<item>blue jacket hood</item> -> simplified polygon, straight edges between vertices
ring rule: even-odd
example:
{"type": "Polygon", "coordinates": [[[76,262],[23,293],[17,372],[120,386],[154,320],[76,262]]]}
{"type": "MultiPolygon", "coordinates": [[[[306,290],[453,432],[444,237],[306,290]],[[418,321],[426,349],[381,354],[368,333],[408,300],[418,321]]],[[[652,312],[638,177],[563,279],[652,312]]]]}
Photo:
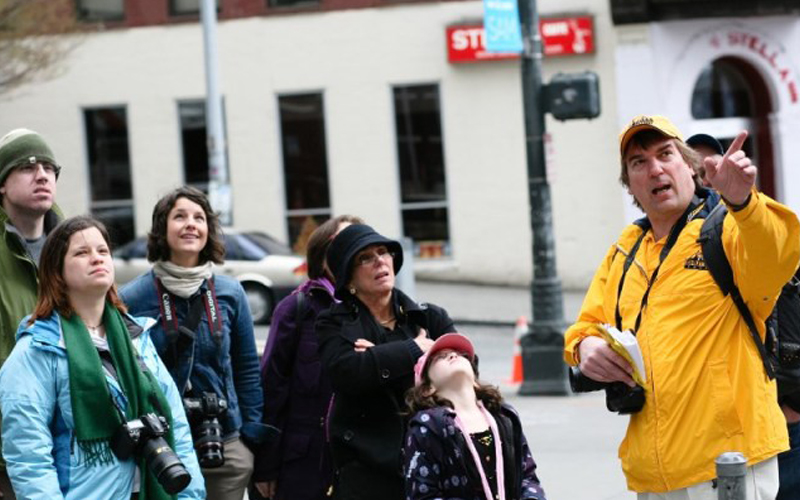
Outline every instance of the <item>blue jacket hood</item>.
{"type": "MultiPolygon", "coordinates": [[[[37,319],[33,324],[28,325],[31,315],[26,316],[20,323],[15,336],[16,342],[25,335],[31,335],[34,342],[63,351],[66,348],[62,338],[62,332],[60,320],[61,316],[56,312],[46,318],[37,319]]],[[[124,312],[123,317],[127,322],[131,322],[145,330],[149,329],[155,322],[152,318],[134,317],[124,312]]]]}

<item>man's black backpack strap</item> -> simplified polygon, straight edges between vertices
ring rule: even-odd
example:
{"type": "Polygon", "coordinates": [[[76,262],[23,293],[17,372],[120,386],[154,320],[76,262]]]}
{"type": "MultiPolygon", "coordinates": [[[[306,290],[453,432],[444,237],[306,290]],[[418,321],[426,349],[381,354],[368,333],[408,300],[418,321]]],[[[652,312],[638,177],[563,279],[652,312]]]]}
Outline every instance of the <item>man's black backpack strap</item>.
{"type": "Polygon", "coordinates": [[[728,210],[723,203],[719,203],[709,214],[703,222],[698,240],[701,245],[704,262],[714,280],[720,288],[724,295],[730,295],[750,331],[770,380],[775,378],[775,368],[771,361],[766,348],[758,332],[755,322],[734,281],[733,272],[728,259],[725,254],[722,242],[723,222],[728,210]]]}

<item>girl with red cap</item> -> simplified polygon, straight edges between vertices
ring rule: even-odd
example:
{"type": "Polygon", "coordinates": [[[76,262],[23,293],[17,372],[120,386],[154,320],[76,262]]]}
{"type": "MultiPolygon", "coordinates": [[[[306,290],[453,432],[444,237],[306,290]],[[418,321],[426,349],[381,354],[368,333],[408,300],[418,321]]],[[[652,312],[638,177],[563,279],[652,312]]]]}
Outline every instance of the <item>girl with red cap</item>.
{"type": "Polygon", "coordinates": [[[453,498],[469,500],[546,500],[545,494],[535,472],[536,466],[523,433],[520,419],[515,410],[504,403],[496,387],[481,384],[477,379],[477,365],[473,346],[467,337],[454,333],[441,336],[415,365],[415,386],[408,393],[407,402],[414,415],[410,422],[405,447],[405,477],[406,497],[410,500],[434,498],[453,498]]]}

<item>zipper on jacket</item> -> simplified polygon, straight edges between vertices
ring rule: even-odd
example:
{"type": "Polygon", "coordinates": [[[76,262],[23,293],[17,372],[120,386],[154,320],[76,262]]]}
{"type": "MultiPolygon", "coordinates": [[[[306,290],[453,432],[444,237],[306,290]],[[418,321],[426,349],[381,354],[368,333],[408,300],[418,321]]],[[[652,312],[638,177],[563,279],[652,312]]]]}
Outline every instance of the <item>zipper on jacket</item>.
{"type": "MultiPolygon", "coordinates": [[[[652,396],[654,408],[654,424],[655,428],[654,445],[654,449],[659,478],[662,482],[666,490],[669,490],[668,482],[664,474],[664,469],[660,446],[660,421],[658,411],[658,405],[656,385],[655,371],[652,361],[649,365],[649,375],[652,381],[652,396]]],[[[649,285],[649,277],[642,265],[638,266],[649,285]]],[[[648,350],[648,356],[651,360],[653,356],[649,356],[649,348],[648,350]]]]}

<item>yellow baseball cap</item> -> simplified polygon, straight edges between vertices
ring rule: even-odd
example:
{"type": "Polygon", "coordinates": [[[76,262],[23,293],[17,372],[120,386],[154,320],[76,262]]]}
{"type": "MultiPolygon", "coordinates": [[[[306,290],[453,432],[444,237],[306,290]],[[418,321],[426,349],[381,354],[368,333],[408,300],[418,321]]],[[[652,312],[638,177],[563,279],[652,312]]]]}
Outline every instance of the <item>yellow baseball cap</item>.
{"type": "Polygon", "coordinates": [[[674,138],[683,142],[682,135],[678,129],[668,118],[658,115],[638,115],[622,130],[619,136],[620,146],[620,155],[623,156],[629,141],[638,132],[649,129],[657,131],[668,137],[674,138]]]}

